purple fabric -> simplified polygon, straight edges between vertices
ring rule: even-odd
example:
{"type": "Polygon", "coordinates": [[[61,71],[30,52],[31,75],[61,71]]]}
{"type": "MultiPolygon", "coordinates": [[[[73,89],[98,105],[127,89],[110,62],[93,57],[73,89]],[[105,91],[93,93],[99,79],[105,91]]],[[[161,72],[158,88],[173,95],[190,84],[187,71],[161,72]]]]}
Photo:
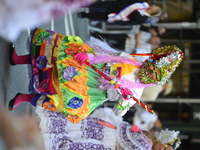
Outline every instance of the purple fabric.
{"type": "MultiPolygon", "coordinates": [[[[112,150],[109,148],[105,148],[103,144],[99,144],[92,142],[80,142],[72,141],[69,136],[68,138],[68,132],[65,130],[68,129],[70,133],[71,131],[69,130],[71,123],[69,125],[68,121],[63,114],[59,112],[55,112],[47,110],[43,110],[45,111],[45,116],[41,117],[44,122],[45,122],[44,126],[42,130],[46,132],[51,135],[51,146],[49,145],[51,150],[100,150],[112,150]],[[48,121],[46,123],[46,119],[42,117],[46,117],[48,121]]],[[[82,135],[77,135],[76,134],[77,138],[90,140],[91,139],[99,140],[99,141],[103,140],[104,136],[103,134],[103,130],[105,127],[97,123],[99,119],[95,118],[92,118],[88,117],[81,122],[80,127],[81,125],[80,130],[82,131],[82,135]]]]}
{"type": "Polygon", "coordinates": [[[88,117],[87,119],[86,117],[87,122],[87,126],[86,127],[84,126],[81,127],[84,128],[85,132],[84,130],[84,134],[83,136],[88,139],[92,139],[101,140],[104,138],[103,131],[104,126],[103,126],[99,124],[98,125],[98,120],[100,120],[96,118],[92,118],[88,117]]]}
{"type": "MultiPolygon", "coordinates": [[[[93,45],[92,47],[95,51],[95,52],[104,54],[103,53],[105,54],[112,55],[113,55],[113,56],[117,54],[117,51],[116,53],[111,51],[109,51],[97,45],[93,45]]],[[[119,51],[119,53],[120,53],[120,52],[119,51]]]]}
{"type": "Polygon", "coordinates": [[[122,147],[124,147],[124,146],[130,149],[137,150],[150,150],[152,145],[152,144],[149,138],[146,137],[141,131],[140,129],[138,132],[132,132],[130,128],[130,124],[126,123],[122,123],[118,128],[119,128],[119,140],[120,138],[119,142],[122,147]]]}
{"type": "Polygon", "coordinates": [[[63,77],[67,80],[71,81],[78,73],[78,72],[75,67],[71,66],[68,67],[67,66],[63,72],[63,77]]]}
{"type": "Polygon", "coordinates": [[[47,40],[47,44],[52,45],[52,40],[54,36],[54,34],[57,32],[55,31],[47,30],[50,34],[50,36],[47,40]]]}
{"type": "Polygon", "coordinates": [[[54,145],[52,149],[55,150],[61,150],[59,149],[63,150],[61,149],[66,150],[112,150],[109,148],[103,148],[105,147],[101,144],[96,144],[89,142],[88,143],[74,142],[68,139],[68,137],[64,136],[62,137],[58,137],[57,139],[53,140],[53,145],[54,145]],[[58,146],[55,146],[56,145],[58,146]]]}

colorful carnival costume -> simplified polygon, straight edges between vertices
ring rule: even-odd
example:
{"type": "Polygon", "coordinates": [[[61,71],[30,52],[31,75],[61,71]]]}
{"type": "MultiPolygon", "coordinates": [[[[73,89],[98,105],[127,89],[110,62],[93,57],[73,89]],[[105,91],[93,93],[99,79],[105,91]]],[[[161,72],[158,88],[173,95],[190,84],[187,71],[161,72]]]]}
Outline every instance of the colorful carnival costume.
{"type": "Polygon", "coordinates": [[[18,56],[13,49],[10,54],[11,58],[9,62],[13,65],[18,64],[29,64],[30,78],[30,82],[29,89],[31,94],[18,94],[10,101],[9,106],[10,109],[17,107],[22,102],[26,101],[35,106],[42,106],[47,109],[62,112],[72,123],[77,123],[86,117],[97,107],[105,101],[109,100],[113,101],[118,100],[117,104],[114,107],[114,111],[116,115],[123,116],[127,111],[131,107],[136,103],[131,97],[138,100],[142,94],[143,88],[159,83],[164,84],[173,72],[180,62],[182,58],[182,53],[178,48],[174,46],[156,50],[149,60],[144,63],[136,61],[131,55],[124,53],[115,53],[104,51],[100,48],[93,49],[87,45],[77,36],[67,36],[47,30],[37,29],[32,32],[31,40],[30,55],[18,56]]]}
{"type": "MultiPolygon", "coordinates": [[[[178,137],[179,131],[175,132],[176,131],[171,131],[167,129],[160,132],[157,132],[154,140],[151,134],[141,130],[135,125],[133,126],[126,122],[121,121],[121,122],[118,121],[113,124],[97,118],[93,117],[88,117],[82,120],[80,123],[74,124],[67,120],[63,114],[59,112],[55,112],[47,110],[41,107],[37,107],[36,112],[40,119],[40,123],[41,133],[43,134],[44,142],[46,150],[57,150],[61,149],[70,150],[151,150],[152,145],[153,145],[158,141],[162,142],[162,144],[168,144],[172,146],[176,149],[180,144],[180,140],[178,137]]],[[[109,119],[111,120],[117,116],[112,115],[109,119]]]]}

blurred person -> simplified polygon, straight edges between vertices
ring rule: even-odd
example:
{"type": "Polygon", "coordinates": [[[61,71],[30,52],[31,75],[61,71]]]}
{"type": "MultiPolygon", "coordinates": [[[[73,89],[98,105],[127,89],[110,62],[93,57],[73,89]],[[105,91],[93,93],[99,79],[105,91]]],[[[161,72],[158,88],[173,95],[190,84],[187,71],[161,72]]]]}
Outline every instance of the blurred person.
{"type": "Polygon", "coordinates": [[[114,49],[114,48],[121,51],[125,51],[124,50],[129,53],[133,53],[135,48],[135,47],[143,49],[146,49],[143,51],[137,53],[144,53],[145,50],[145,53],[149,53],[153,50],[159,47],[161,40],[159,36],[164,33],[166,31],[164,27],[160,27],[155,29],[154,28],[150,28],[145,26],[141,26],[139,29],[133,32],[132,30],[127,34],[112,34],[100,33],[96,32],[92,33],[92,36],[96,38],[94,39],[98,39],[101,40],[103,45],[106,45],[102,42],[105,41],[114,49]],[[157,31],[158,30],[160,31],[157,31]]]}
{"type": "Polygon", "coordinates": [[[154,122],[154,125],[152,129],[150,129],[150,132],[154,135],[156,131],[161,131],[162,130],[164,125],[163,126],[164,121],[159,118],[154,122]]]}
{"type": "Polygon", "coordinates": [[[158,36],[154,35],[152,36],[150,33],[142,31],[136,34],[136,39],[135,48],[136,50],[140,48],[143,49],[147,50],[146,51],[146,53],[151,53],[152,51],[153,50],[158,48],[161,42],[161,40],[158,36]]]}
{"type": "Polygon", "coordinates": [[[150,26],[146,26],[142,25],[140,27],[140,31],[143,31],[148,32],[153,36],[160,36],[166,32],[166,28],[165,27],[157,26],[153,27],[155,26],[148,27],[150,26]]]}
{"type": "Polygon", "coordinates": [[[37,119],[29,115],[27,115],[15,116],[10,114],[3,108],[1,108],[0,111],[0,118],[1,122],[0,127],[0,135],[1,139],[3,142],[3,147],[7,150],[45,150],[44,143],[41,133],[40,135],[39,123],[37,119]]]}
{"type": "Polygon", "coordinates": [[[170,79],[166,84],[162,85],[156,85],[149,87],[148,87],[144,89],[140,100],[144,102],[151,102],[156,101],[156,100],[160,94],[164,96],[165,96],[171,93],[171,92],[173,88],[173,81],[170,79]]]}
{"type": "MultiPolygon", "coordinates": [[[[159,46],[161,42],[160,38],[157,36],[153,36],[148,32],[141,31],[135,35],[130,35],[131,38],[127,38],[126,41],[125,50],[127,53],[140,54],[147,54],[152,53],[155,49],[159,48],[159,46]]],[[[146,60],[150,57],[148,56],[144,56],[140,57],[136,57],[134,58],[139,59],[144,62],[146,60]]]]}
{"type": "Polygon", "coordinates": [[[91,5],[90,4],[90,8],[102,8],[98,11],[100,12],[88,12],[90,13],[82,12],[78,13],[78,17],[81,18],[87,18],[93,20],[106,21],[110,23],[129,24],[136,25],[145,23],[147,19],[154,16],[158,16],[161,14],[161,10],[159,6],[153,5],[150,6],[148,3],[144,2],[132,3],[134,2],[128,1],[127,3],[123,1],[99,1],[95,3],[91,5]],[[104,7],[104,11],[100,10],[104,7]]]}
{"type": "Polygon", "coordinates": [[[160,143],[162,142],[157,142],[153,145],[152,150],[176,150],[176,148],[174,148],[171,146],[167,144],[168,145],[164,144],[160,143]]]}
{"type": "MultiPolygon", "coordinates": [[[[143,130],[145,130],[149,131],[153,128],[155,123],[158,119],[158,115],[156,113],[152,114],[143,109],[140,109],[140,107],[137,103],[134,107],[135,109],[135,111],[133,119],[133,124],[137,125],[138,126],[143,130]]],[[[153,104],[151,103],[144,103],[146,104],[148,108],[152,109],[153,104]]]]}
{"type": "Polygon", "coordinates": [[[74,124],[67,120],[63,114],[59,112],[55,112],[47,110],[41,107],[37,107],[36,110],[37,115],[40,117],[40,125],[41,131],[43,135],[45,143],[45,148],[48,150],[56,149],[85,150],[89,149],[98,150],[100,149],[105,150],[149,150],[153,149],[154,150],[158,150],[157,147],[167,147],[167,150],[173,150],[172,145],[176,150],[180,144],[180,140],[178,137],[179,131],[171,131],[167,129],[160,131],[162,132],[157,132],[153,135],[147,131],[141,130],[138,126],[134,125],[133,126],[126,122],[118,122],[115,126],[109,122],[94,117],[88,117],[84,119],[78,124],[74,124]]]}
{"type": "Polygon", "coordinates": [[[27,27],[31,28],[35,28],[35,26],[38,26],[48,22],[49,21],[53,18],[55,18],[63,16],[65,12],[67,13],[76,11],[80,8],[88,5],[94,2],[94,0],[30,0],[32,1],[26,0],[0,0],[1,5],[0,8],[0,36],[6,40],[8,41],[12,41],[12,42],[16,41],[18,37],[21,32],[27,29],[27,27]]]}
{"type": "Polygon", "coordinates": [[[157,27],[159,22],[162,21],[167,21],[165,20],[169,19],[169,14],[166,12],[162,11],[161,15],[156,17],[152,17],[148,19],[146,23],[149,24],[151,25],[149,26],[152,26],[157,27]]]}

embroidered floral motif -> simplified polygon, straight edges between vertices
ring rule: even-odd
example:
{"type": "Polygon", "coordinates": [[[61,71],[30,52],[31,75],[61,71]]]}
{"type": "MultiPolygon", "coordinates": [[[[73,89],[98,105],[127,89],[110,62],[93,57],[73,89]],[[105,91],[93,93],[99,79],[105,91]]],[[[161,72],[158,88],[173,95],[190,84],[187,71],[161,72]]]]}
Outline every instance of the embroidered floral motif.
{"type": "Polygon", "coordinates": [[[53,102],[47,102],[43,103],[42,107],[49,110],[54,111],[56,111],[56,107],[53,102]]]}
{"type": "Polygon", "coordinates": [[[83,103],[83,100],[77,97],[72,98],[69,102],[68,105],[68,106],[72,108],[76,108],[74,109],[81,107],[83,103]]]}
{"type": "Polygon", "coordinates": [[[110,148],[106,148],[101,144],[96,144],[89,142],[91,143],[83,143],[78,142],[68,145],[70,146],[70,150],[112,150],[110,148]]]}
{"type": "Polygon", "coordinates": [[[65,131],[65,127],[67,126],[67,121],[65,121],[62,119],[60,119],[57,115],[56,117],[58,118],[51,118],[51,124],[52,125],[48,126],[48,132],[53,133],[61,133],[63,132],[68,133],[65,131]]]}
{"type": "MultiPolygon", "coordinates": [[[[105,137],[104,136],[103,132],[104,126],[99,124],[98,121],[100,119],[94,118],[92,118],[88,117],[87,119],[86,117],[87,123],[87,124],[84,130],[85,130],[83,136],[84,137],[88,139],[92,138],[91,139],[101,140],[105,137]]],[[[84,128],[83,126],[82,128],[84,128]]]]}
{"type": "Polygon", "coordinates": [[[78,73],[78,72],[75,67],[71,66],[68,67],[67,66],[63,72],[63,77],[67,80],[71,81],[78,73]]]}
{"type": "MultiPolygon", "coordinates": [[[[77,142],[71,141],[68,137],[63,135],[64,134],[58,134],[56,138],[52,141],[53,147],[54,150],[57,150],[56,147],[62,149],[79,150],[112,150],[109,148],[105,148],[103,144],[98,144],[90,142],[86,143],[77,142]]],[[[89,118],[85,119],[86,126],[83,125],[85,124],[82,124],[81,129],[83,129],[83,134],[85,137],[83,138],[101,140],[104,138],[103,135],[103,129],[104,127],[97,122],[98,120],[97,118],[93,118],[87,117],[89,118]],[[86,127],[86,131],[85,129],[86,127]]],[[[54,121],[53,123],[55,123],[54,121]]],[[[83,123],[82,121],[81,123],[83,123]]]]}
{"type": "Polygon", "coordinates": [[[50,78],[47,79],[41,82],[38,88],[38,89],[41,93],[56,94],[56,92],[50,78]]]}
{"type": "Polygon", "coordinates": [[[81,38],[77,36],[68,36],[68,40],[71,42],[74,42],[79,44],[83,44],[83,42],[81,38]]]}
{"type": "Polygon", "coordinates": [[[106,148],[101,144],[95,144],[91,142],[86,143],[76,142],[71,141],[67,136],[64,136],[60,135],[60,136],[53,140],[52,143],[53,145],[52,149],[54,150],[58,150],[58,148],[61,149],[78,150],[111,150],[110,148],[106,148]]]}
{"type": "Polygon", "coordinates": [[[41,70],[45,68],[48,60],[47,60],[46,56],[39,56],[36,60],[36,66],[41,70]]]}
{"type": "MultiPolygon", "coordinates": [[[[42,120],[41,124],[43,125],[42,128],[42,132],[50,136],[45,136],[49,141],[48,149],[55,150],[111,150],[111,148],[106,148],[100,140],[99,143],[94,142],[98,140],[95,140],[93,143],[92,137],[96,137],[95,135],[91,136],[93,132],[93,134],[96,134],[103,135],[103,129],[101,128],[106,128],[96,122],[100,119],[94,118],[87,117],[89,118],[83,120],[80,125],[72,126],[62,113],[58,112],[53,112],[48,110],[44,110],[41,112],[37,114],[42,118],[46,118],[44,120],[40,119],[42,120]],[[77,135],[71,136],[70,137],[70,133],[76,131],[74,130],[78,129],[79,133],[83,133],[84,137],[83,136],[84,141],[75,142],[77,141],[75,140],[72,140],[74,136],[77,139],[77,135]],[[95,129],[95,132],[92,131],[85,131],[85,128],[89,126],[89,127],[93,127],[90,129],[95,129]],[[102,132],[96,132],[96,131],[100,130],[102,132]],[[73,129],[69,128],[70,125],[73,129]],[[87,133],[91,133],[91,134],[85,134],[87,133]],[[47,118],[48,121],[46,121],[47,118]],[[77,128],[73,128],[75,127],[77,127],[77,128]],[[86,141],[88,142],[83,142],[86,141]]],[[[81,134],[78,134],[80,135],[79,139],[82,139],[81,134]]],[[[101,141],[104,138],[100,138],[101,141]]]]}

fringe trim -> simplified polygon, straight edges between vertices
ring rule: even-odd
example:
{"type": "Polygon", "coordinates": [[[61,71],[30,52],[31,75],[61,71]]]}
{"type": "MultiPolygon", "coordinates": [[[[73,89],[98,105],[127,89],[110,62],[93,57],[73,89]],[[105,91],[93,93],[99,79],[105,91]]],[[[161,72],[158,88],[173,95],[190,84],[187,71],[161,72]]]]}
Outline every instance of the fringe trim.
{"type": "MultiPolygon", "coordinates": [[[[27,65],[29,80],[30,80],[29,83],[28,88],[30,93],[34,93],[34,89],[33,85],[34,79],[33,78],[32,63],[27,65]]],[[[39,28],[34,28],[36,29],[31,30],[29,37],[27,38],[26,47],[26,48],[29,53],[30,60],[31,60],[31,56],[32,46],[32,39],[34,35],[35,31],[39,28]]]]}
{"type": "Polygon", "coordinates": [[[32,40],[33,37],[35,32],[38,28],[35,28],[31,30],[30,34],[27,39],[26,44],[26,48],[28,52],[31,52],[32,40]]]}

